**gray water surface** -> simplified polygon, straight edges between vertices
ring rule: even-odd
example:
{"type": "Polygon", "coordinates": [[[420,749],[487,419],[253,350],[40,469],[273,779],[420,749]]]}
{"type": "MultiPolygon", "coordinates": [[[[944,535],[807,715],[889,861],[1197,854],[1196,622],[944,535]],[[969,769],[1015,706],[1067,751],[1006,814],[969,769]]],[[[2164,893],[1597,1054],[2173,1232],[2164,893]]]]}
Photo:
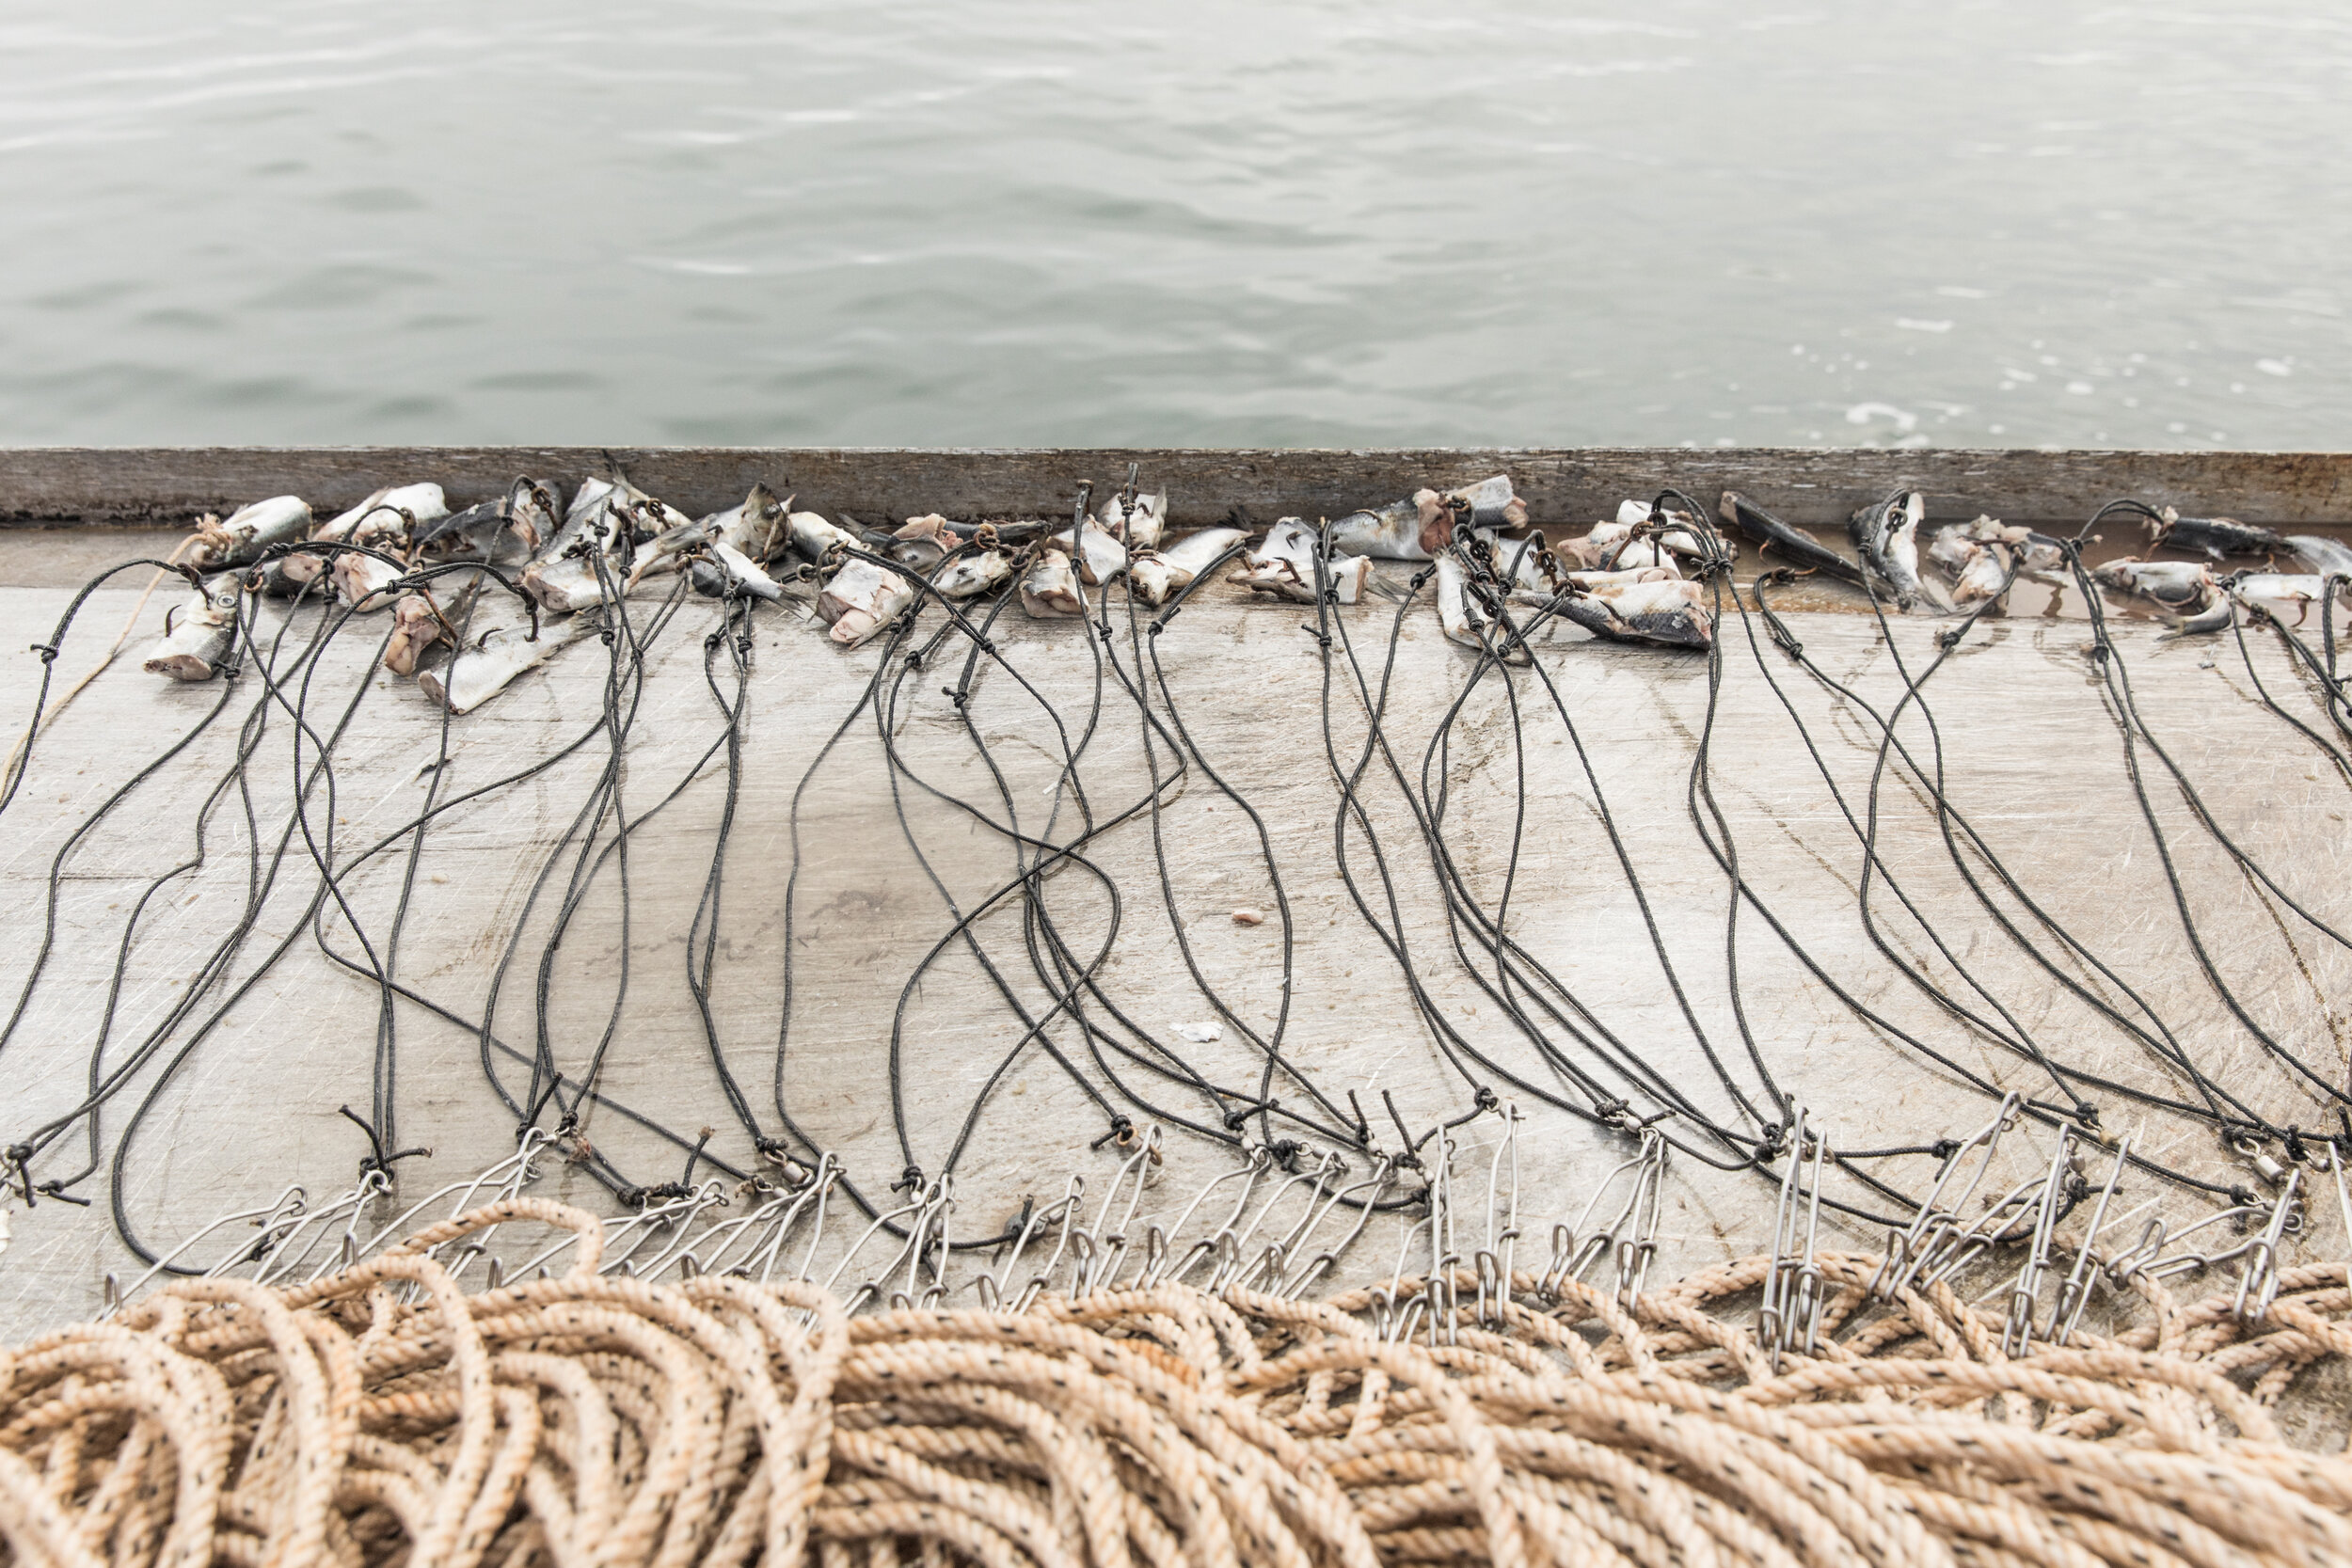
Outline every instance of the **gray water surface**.
{"type": "Polygon", "coordinates": [[[2338,173],[2352,135],[2352,6],[1980,4],[1513,4],[1503,0],[1149,5],[366,0],[15,0],[0,24],[0,442],[1544,443],[2344,446],[2352,212],[2338,173]]]}

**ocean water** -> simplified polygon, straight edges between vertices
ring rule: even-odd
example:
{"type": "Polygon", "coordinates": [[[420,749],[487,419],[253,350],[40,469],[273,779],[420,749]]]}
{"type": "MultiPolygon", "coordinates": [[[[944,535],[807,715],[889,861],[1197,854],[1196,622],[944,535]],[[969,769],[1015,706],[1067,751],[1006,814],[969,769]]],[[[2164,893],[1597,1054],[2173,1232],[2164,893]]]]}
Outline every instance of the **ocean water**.
{"type": "Polygon", "coordinates": [[[1262,0],[1152,4],[558,0],[12,0],[0,24],[0,443],[485,442],[886,444],[1886,444],[2342,448],[2352,414],[2352,207],[2339,188],[2352,133],[2352,5],[1627,1],[1262,0]]]}

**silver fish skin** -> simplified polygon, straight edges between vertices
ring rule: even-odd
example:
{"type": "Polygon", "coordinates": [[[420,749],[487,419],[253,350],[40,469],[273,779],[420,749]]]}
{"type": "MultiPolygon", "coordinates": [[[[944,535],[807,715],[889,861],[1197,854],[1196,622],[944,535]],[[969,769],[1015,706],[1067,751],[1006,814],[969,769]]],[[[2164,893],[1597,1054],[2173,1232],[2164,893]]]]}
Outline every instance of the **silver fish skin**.
{"type": "Polygon", "coordinates": [[[594,535],[600,538],[605,531],[604,519],[607,509],[619,493],[619,486],[610,479],[590,477],[576,490],[558,528],[544,536],[526,569],[526,582],[532,567],[546,569],[557,562],[576,557],[587,546],[584,543],[594,535]]]}
{"type": "Polygon", "coordinates": [[[237,619],[243,594],[240,574],[230,570],[213,577],[167,614],[165,633],[143,664],[146,672],[183,682],[211,680],[226,663],[233,648],[237,619]]]}
{"type": "Polygon", "coordinates": [[[813,512],[789,512],[787,517],[789,544],[803,559],[821,567],[833,561],[835,548],[863,548],[858,537],[813,512]]]}
{"type": "Polygon", "coordinates": [[[1486,619],[1471,601],[1467,590],[1467,577],[1458,561],[1450,552],[1437,558],[1436,599],[1441,632],[1451,641],[1483,651],[1486,645],[1480,632],[1486,619]]]}
{"type": "MultiPolygon", "coordinates": [[[[1681,526],[1665,526],[1649,537],[1664,547],[1677,554],[1694,558],[1704,556],[1706,550],[1694,530],[1694,520],[1686,513],[1677,511],[1663,514],[1669,525],[1678,522],[1681,526]]],[[[1652,509],[1649,503],[1632,499],[1621,501],[1614,523],[1618,528],[1629,531],[1647,526],[1651,520],[1652,509]]]]}
{"type": "Polygon", "coordinates": [[[559,529],[565,515],[561,486],[556,481],[535,479],[525,476],[511,485],[506,499],[508,518],[515,537],[534,554],[544,541],[559,529]]]}
{"type": "Polygon", "coordinates": [[[947,519],[936,513],[907,519],[903,526],[888,537],[882,551],[898,563],[919,573],[928,574],[937,567],[946,555],[964,541],[951,528],[947,519]]]}
{"type": "Polygon", "coordinates": [[[1564,540],[1556,551],[1565,559],[1575,561],[1582,570],[1616,570],[1674,564],[1672,552],[1660,537],[1632,539],[1633,525],[1616,521],[1597,524],[1584,537],[1564,540]]]}
{"type": "Polygon", "coordinates": [[[411,533],[411,545],[434,561],[482,560],[492,547],[506,555],[519,553],[527,557],[531,550],[507,527],[503,499],[482,502],[411,533]]]}
{"type": "Polygon", "coordinates": [[[1482,529],[1499,531],[1525,527],[1530,518],[1524,503],[1516,496],[1512,482],[1507,475],[1498,475],[1447,492],[1446,499],[1469,506],[1470,526],[1482,529]]]}
{"type": "Polygon", "coordinates": [[[2124,598],[2141,600],[2157,608],[2183,634],[2214,631],[2230,626],[2233,618],[2230,599],[2222,594],[2207,567],[2201,562],[2146,562],[2127,558],[2100,564],[2090,575],[2102,589],[2124,598]]]}
{"type": "Polygon", "coordinates": [[[2131,557],[2100,564],[2090,574],[2101,587],[2124,596],[2143,599],[2172,610],[2201,609],[2209,601],[2215,583],[2209,569],[2200,562],[2145,562],[2131,557]]]}
{"type": "Polygon", "coordinates": [[[1566,595],[1558,603],[1561,614],[1602,639],[1700,649],[1709,647],[1713,635],[1713,618],[1700,583],[1678,579],[1660,578],[1643,581],[1612,583],[1566,595]]]}
{"type": "MultiPolygon", "coordinates": [[[[1310,604],[1316,598],[1318,534],[1297,517],[1279,520],[1268,531],[1259,549],[1241,558],[1245,570],[1234,578],[1255,592],[1266,592],[1310,604]]],[[[1374,564],[1369,557],[1349,557],[1334,554],[1323,561],[1324,585],[1334,591],[1340,605],[1359,603],[1374,564]]]]}
{"type": "MultiPolygon", "coordinates": [[[[2314,608],[2328,599],[2330,578],[2325,574],[2294,574],[2241,572],[2225,580],[2222,585],[2227,594],[2238,602],[2251,604],[2274,615],[2286,606],[2295,609],[2295,625],[2301,626],[2309,619],[2314,608]]],[[[2342,579],[2335,580],[2335,592],[2342,596],[2349,592],[2342,579]]]]}
{"type": "Polygon", "coordinates": [[[1850,520],[1850,534],[1867,566],[1887,585],[1899,609],[1908,610],[1928,594],[1918,572],[1917,528],[1924,519],[1924,498],[1919,492],[1908,492],[1883,502],[1872,503],[1858,510],[1850,520]]]}
{"type": "Polygon", "coordinates": [[[1163,491],[1155,495],[1138,494],[1130,504],[1114,493],[1098,515],[1101,526],[1131,549],[1154,547],[1163,536],[1167,523],[1167,493],[1163,491]]]}
{"type": "Polygon", "coordinates": [[[707,558],[695,560],[691,581],[695,591],[707,596],[719,597],[732,592],[747,594],[769,603],[781,601],[784,587],[755,562],[729,544],[713,539],[707,546],[707,558]]]}
{"type": "Polygon", "coordinates": [[[1130,561],[1129,578],[1132,590],[1147,603],[1156,606],[1185,587],[1247,535],[1242,530],[1230,528],[1211,528],[1195,532],[1165,550],[1135,555],[1130,561]]]}
{"type": "Polygon", "coordinates": [[[1535,532],[1522,538],[1494,541],[1489,545],[1494,554],[1498,579],[1517,590],[1555,591],[1565,580],[1565,569],[1552,553],[1543,533],[1535,532]]]}
{"type": "Polygon", "coordinates": [[[2297,535],[2284,537],[2283,544],[2289,547],[2308,565],[2320,574],[2352,578],[2352,546],[2336,539],[2321,536],[2297,535]]]}
{"type": "MultiPolygon", "coordinates": [[[[525,567],[520,579],[522,586],[548,613],[561,615],[591,610],[604,602],[606,592],[588,555],[602,553],[583,548],[581,555],[535,560],[525,567]]],[[[621,574],[617,566],[609,567],[617,589],[621,574]]]]}
{"type": "Polygon", "coordinates": [[[1246,531],[1238,528],[1217,527],[1199,531],[1158,552],[1159,558],[1173,570],[1193,576],[1211,568],[1219,558],[1247,537],[1246,531]]]}
{"type": "MultiPolygon", "coordinates": [[[[437,523],[451,513],[441,485],[425,481],[408,485],[378,489],[360,503],[316,528],[310,536],[313,542],[344,543],[360,523],[384,516],[399,516],[405,526],[437,523]]],[[[288,578],[297,583],[310,580],[327,570],[330,563],[325,555],[295,554],[287,558],[284,570],[288,578]]]]}
{"type": "Polygon", "coordinates": [[[250,563],[271,546],[294,543],[306,537],[314,522],[310,509],[298,496],[285,495],[252,502],[235,511],[224,521],[208,515],[199,520],[188,560],[200,573],[250,563]]]}
{"type": "Polygon", "coordinates": [[[698,550],[723,545],[753,563],[768,561],[787,534],[785,508],[763,484],[755,483],[745,500],[733,507],[660,532],[641,554],[627,581],[631,590],[647,575],[677,570],[682,561],[698,550]]]}
{"type": "Polygon", "coordinates": [[[624,477],[614,479],[601,498],[601,506],[585,516],[586,532],[614,561],[629,561],[639,546],[653,545],[671,531],[691,527],[691,520],[675,508],[638,488],[624,477]]]}
{"type": "Polygon", "coordinates": [[[577,615],[542,625],[537,640],[532,640],[529,624],[500,626],[480,634],[472,645],[453,655],[445,664],[418,674],[418,686],[434,701],[461,715],[475,710],[528,671],[544,663],[596,628],[597,616],[577,615]]]}
{"type": "Polygon", "coordinates": [[[1098,586],[1114,579],[1127,571],[1128,547],[1090,516],[1077,530],[1066,530],[1053,537],[1053,545],[1071,555],[1084,583],[1098,586]]]}
{"type": "MultiPolygon", "coordinates": [[[[626,513],[633,529],[627,542],[631,546],[652,544],[670,531],[691,526],[691,520],[681,511],[662,500],[640,490],[624,481],[623,487],[627,497],[626,513]]],[[[616,533],[614,544],[617,547],[622,542],[616,533]]]]}
{"type": "Polygon", "coordinates": [[[1415,544],[1421,555],[1398,555],[1395,559],[1433,559],[1449,546],[1457,528],[1472,528],[1489,531],[1523,527],[1529,519],[1525,505],[1515,497],[1508,476],[1500,475],[1441,494],[1424,486],[1411,498],[1422,526],[1415,544]]]}
{"type": "Polygon", "coordinates": [[[1943,595],[1921,577],[1916,534],[1925,518],[1925,497],[1915,490],[1905,498],[1903,516],[1896,523],[1890,510],[1889,526],[1882,539],[1882,550],[1890,583],[1894,586],[1899,602],[1907,607],[1923,597],[1948,609],[1943,595]]]}
{"type": "Polygon", "coordinates": [[[1057,548],[1049,548],[1041,551],[1021,578],[1019,590],[1024,610],[1035,619],[1085,615],[1086,607],[1076,576],[1069,556],[1057,548]]]}
{"type": "Polygon", "coordinates": [[[1636,583],[1683,580],[1672,565],[1636,568],[1607,572],[1570,572],[1563,574],[1565,585],[1587,591],[1636,583]]]}
{"type": "Polygon", "coordinates": [[[635,530],[630,509],[635,500],[650,500],[624,480],[591,477],[575,493],[561,528],[546,539],[520,576],[521,584],[546,610],[560,615],[591,609],[604,602],[606,590],[592,558],[601,558],[611,585],[617,591],[628,576],[621,556],[635,530]]]}
{"type": "Polygon", "coordinates": [[[562,524],[559,485],[525,476],[515,481],[505,493],[434,523],[419,525],[412,532],[413,546],[436,561],[472,560],[529,560],[562,524]]]}
{"type": "Polygon", "coordinates": [[[600,529],[605,508],[618,493],[618,486],[609,479],[594,477],[586,479],[573,496],[557,528],[544,535],[532,555],[532,562],[548,562],[566,555],[595,527],[600,529]]]}
{"type": "Polygon", "coordinates": [[[1422,562],[1433,558],[1422,542],[1423,526],[1422,510],[1411,500],[1399,500],[1376,509],[1359,510],[1331,521],[1329,534],[1333,550],[1385,560],[1422,562]]]}
{"type": "Polygon", "coordinates": [[[817,603],[818,615],[832,626],[831,640],[846,647],[857,647],[880,631],[914,600],[917,588],[903,576],[866,561],[849,560],[828,581],[817,603]]]}

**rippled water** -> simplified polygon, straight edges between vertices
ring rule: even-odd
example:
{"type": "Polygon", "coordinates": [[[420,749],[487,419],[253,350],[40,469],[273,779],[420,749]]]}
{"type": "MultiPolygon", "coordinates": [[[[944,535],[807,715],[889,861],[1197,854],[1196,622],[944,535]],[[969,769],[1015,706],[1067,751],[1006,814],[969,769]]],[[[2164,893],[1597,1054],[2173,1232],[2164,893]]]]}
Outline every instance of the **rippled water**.
{"type": "Polygon", "coordinates": [[[1885,443],[2342,447],[2352,397],[2345,320],[2352,220],[2338,171],[2352,133],[2352,8],[1965,3],[1382,3],[998,4],[266,0],[223,5],[14,0],[0,21],[0,442],[1885,443]]]}

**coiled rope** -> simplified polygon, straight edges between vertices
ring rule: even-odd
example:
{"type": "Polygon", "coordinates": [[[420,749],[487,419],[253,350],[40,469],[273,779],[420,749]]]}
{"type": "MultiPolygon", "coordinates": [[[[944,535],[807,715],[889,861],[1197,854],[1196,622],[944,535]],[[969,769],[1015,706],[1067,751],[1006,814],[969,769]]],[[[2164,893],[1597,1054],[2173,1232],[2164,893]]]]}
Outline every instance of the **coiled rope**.
{"type": "Polygon", "coordinates": [[[667,1285],[598,1273],[602,1226],[583,1211],[521,1196],[472,1211],[346,1271],[282,1291],[231,1278],[178,1279],[106,1322],[72,1326],[0,1356],[0,1532],[13,1563],[72,1567],[729,1568],[944,1568],[949,1561],[995,1568],[1375,1568],[1378,1563],[1823,1564],[2339,1564],[2352,1560],[2352,1461],[2288,1447],[2272,1409],[2297,1375],[2352,1353],[2352,1296],[2341,1263],[2294,1270],[2258,1326],[2243,1324],[2225,1297],[2185,1305],[2142,1275],[2143,1327],[2005,1357],[1999,1324],[1938,1286],[1873,1301],[1868,1257],[1819,1255],[1831,1303],[1812,1353],[1772,1361],[1740,1321],[1772,1263],[1748,1258],[1636,1299],[1525,1274],[1471,1307],[1469,1275],[1312,1302],[1175,1286],[1040,1300],[1027,1311],[904,1309],[857,1319],[814,1286],[706,1275],[667,1285]],[[575,1232],[571,1271],[467,1295],[432,1252],[457,1239],[522,1221],[575,1232]],[[1440,1304],[1411,1330],[1407,1299],[1440,1304]]]}

